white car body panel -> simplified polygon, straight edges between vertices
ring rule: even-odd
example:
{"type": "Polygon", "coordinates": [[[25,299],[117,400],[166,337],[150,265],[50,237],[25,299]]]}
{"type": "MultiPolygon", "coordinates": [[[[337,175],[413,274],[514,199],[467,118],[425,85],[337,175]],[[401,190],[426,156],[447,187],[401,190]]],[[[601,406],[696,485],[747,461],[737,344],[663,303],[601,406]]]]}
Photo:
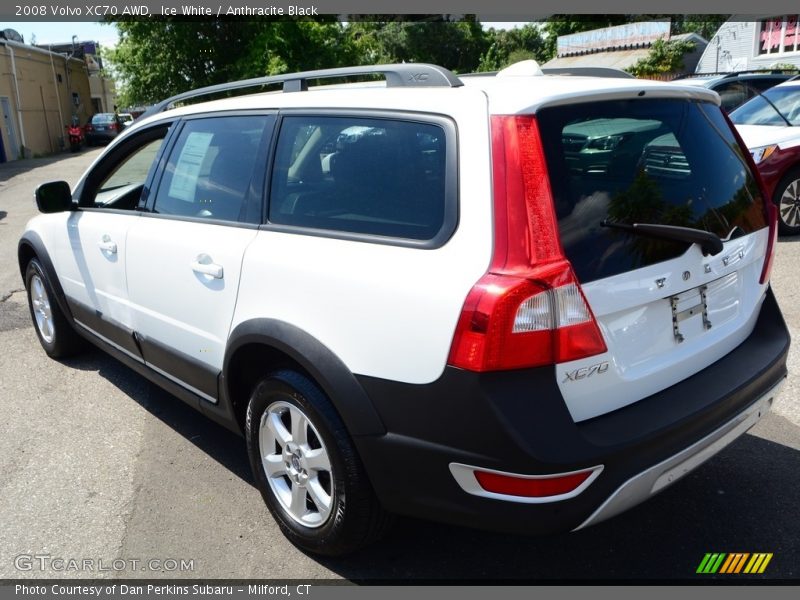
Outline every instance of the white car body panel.
{"type": "MultiPolygon", "coordinates": [[[[444,371],[459,314],[469,290],[487,270],[492,250],[492,222],[490,142],[485,97],[475,92],[465,95],[460,102],[443,105],[437,93],[414,105],[423,112],[446,112],[457,123],[459,143],[459,211],[457,228],[450,240],[439,249],[420,249],[261,230],[245,256],[241,288],[233,326],[248,320],[265,317],[284,321],[304,330],[333,351],[353,373],[420,385],[436,380],[444,371]]],[[[390,107],[402,111],[403,106],[390,107]]]]}
{"type": "Polygon", "coordinates": [[[128,230],[138,218],[139,214],[126,214],[115,211],[90,210],[49,215],[45,217],[51,224],[50,231],[52,235],[51,256],[66,295],[115,323],[130,327],[132,318],[127,304],[126,243],[128,230]],[[113,252],[100,246],[117,249],[113,252]]]}
{"type": "MultiPolygon", "coordinates": [[[[358,102],[346,87],[295,94],[256,94],[179,108],[137,122],[110,144],[109,149],[148,124],[202,111],[258,109],[324,109],[410,111],[443,115],[454,120],[458,133],[458,225],[450,240],[438,249],[419,249],[318,236],[167,219],[139,218],[126,239],[128,304],[115,314],[128,320],[136,331],[214,369],[221,369],[228,335],[237,325],[252,319],[266,318],[284,321],[307,332],[331,350],[355,374],[414,384],[430,383],[442,376],[460,312],[469,290],[486,271],[492,255],[493,227],[490,114],[527,114],[545,106],[640,96],[693,99],[719,104],[718,94],[701,87],[672,85],[631,79],[604,79],[600,89],[595,78],[547,76],[546,87],[539,78],[464,78],[464,88],[428,88],[423,98],[416,89],[358,88],[358,102]],[[225,267],[224,285],[200,280],[188,264],[203,252],[225,267]]],[[[722,255],[705,260],[696,246],[675,259],[582,286],[608,346],[608,353],[555,366],[555,374],[571,416],[578,422],[636,402],[705,368],[741,343],[752,330],[766,288],[758,284],[768,235],[765,230],[728,242],[722,255]],[[694,318],[681,323],[687,341],[677,345],[672,333],[668,296],[708,283],[714,289],[709,294],[711,329],[705,332],[694,318]],[[590,377],[569,381],[566,374],[608,361],[609,369],[590,377]],[[743,257],[721,267],[722,258],[743,251],[743,257]],[[664,290],[655,289],[656,279],[667,279],[664,290]],[[683,271],[693,273],[689,284],[682,280],[683,271]],[[701,272],[708,263],[712,273],[701,272]]],[[[65,257],[57,267],[61,278],[77,269],[65,257]]],[[[71,293],[87,295],[77,284],[71,284],[71,293]]]]}
{"type": "Polygon", "coordinates": [[[607,353],[556,365],[558,384],[573,420],[581,421],[621,408],[666,388],[702,370],[735,348],[750,335],[757,319],[766,287],[759,284],[768,238],[767,228],[727,242],[723,253],[705,258],[696,243],[677,258],[586,284],[582,288],[596,318],[608,348],[607,353]],[[678,343],[673,331],[670,297],[678,296],[677,312],[701,304],[698,286],[707,286],[706,296],[710,329],[705,329],[701,312],[677,324],[684,341],[678,343]],[[607,363],[609,368],[597,368],[590,374],[592,366],[607,363]],[[567,374],[577,371],[584,377],[569,378],[567,374]]]}
{"type": "Polygon", "coordinates": [[[751,149],[773,144],[777,144],[780,149],[785,149],[800,146],[800,134],[795,127],[788,127],[760,125],[746,125],[743,124],[735,126],[747,147],[751,149]]]}
{"type": "Polygon", "coordinates": [[[256,235],[256,229],[200,222],[141,217],[128,234],[128,264],[129,300],[133,318],[133,329],[144,337],[159,343],[213,369],[221,370],[239,285],[242,257],[256,235]],[[204,253],[224,269],[222,279],[195,272],[190,264],[204,253]]]}

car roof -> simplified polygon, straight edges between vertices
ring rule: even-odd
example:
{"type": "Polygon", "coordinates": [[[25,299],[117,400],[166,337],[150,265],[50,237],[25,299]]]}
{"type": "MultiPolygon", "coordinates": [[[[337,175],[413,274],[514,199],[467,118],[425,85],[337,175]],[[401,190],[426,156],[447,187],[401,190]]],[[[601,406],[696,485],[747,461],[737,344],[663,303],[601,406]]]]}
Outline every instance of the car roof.
{"type": "Polygon", "coordinates": [[[745,72],[741,73],[719,74],[701,74],[681,79],[678,81],[690,85],[710,87],[720,83],[747,80],[776,79],[790,79],[796,77],[796,73],[751,72],[750,72],[745,72]]]}
{"type": "MultiPolygon", "coordinates": [[[[544,74],[533,61],[526,61],[535,64],[535,72],[528,70],[486,75],[466,75],[456,76],[440,67],[412,64],[402,65],[404,72],[409,68],[433,68],[447,72],[449,85],[389,85],[384,81],[376,81],[295,88],[285,91],[260,92],[182,106],[138,119],[132,127],[149,122],[219,110],[240,110],[264,108],[370,108],[383,109],[402,108],[414,110],[417,98],[420,104],[442,107],[440,111],[447,115],[449,106],[459,98],[478,97],[488,100],[489,114],[518,114],[535,112],[543,106],[573,103],[577,98],[595,98],[601,100],[625,99],[645,95],[707,101],[719,105],[719,97],[715,92],[684,82],[663,82],[636,79],[621,73],[603,77],[560,74],[556,75],[544,74]]],[[[298,80],[304,83],[306,75],[310,81],[318,72],[297,74],[298,80]]],[[[165,101],[160,104],[162,109],[166,107],[165,101]]],[[[395,69],[399,65],[386,65],[395,69]]]]}
{"type": "Polygon", "coordinates": [[[796,78],[792,78],[792,79],[781,83],[773,87],[788,88],[795,87],[800,88],[800,79],[796,78]]]}

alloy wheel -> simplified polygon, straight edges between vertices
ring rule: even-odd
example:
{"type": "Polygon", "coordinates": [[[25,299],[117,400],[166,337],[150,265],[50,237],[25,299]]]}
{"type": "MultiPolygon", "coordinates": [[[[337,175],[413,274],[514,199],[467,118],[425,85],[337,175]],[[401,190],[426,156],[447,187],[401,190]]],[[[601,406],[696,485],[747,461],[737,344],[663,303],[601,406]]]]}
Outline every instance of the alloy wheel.
{"type": "Polygon", "coordinates": [[[322,526],[331,514],[334,495],[334,480],[329,454],[320,435],[306,414],[294,405],[282,400],[271,404],[262,415],[259,430],[259,445],[262,464],[270,489],[286,513],[296,522],[306,527],[313,528],[322,526]]]}

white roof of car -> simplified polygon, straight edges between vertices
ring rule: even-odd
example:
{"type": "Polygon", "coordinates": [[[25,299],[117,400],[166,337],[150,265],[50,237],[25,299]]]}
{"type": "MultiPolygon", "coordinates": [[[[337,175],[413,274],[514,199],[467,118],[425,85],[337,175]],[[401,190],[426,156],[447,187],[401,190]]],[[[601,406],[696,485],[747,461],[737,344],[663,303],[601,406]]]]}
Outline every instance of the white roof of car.
{"type": "MultiPolygon", "coordinates": [[[[719,105],[719,96],[706,88],[684,83],[676,84],[622,77],[588,77],[572,75],[543,75],[536,65],[535,73],[515,65],[496,76],[460,76],[463,87],[386,87],[383,82],[374,82],[317,86],[301,92],[285,93],[280,91],[245,95],[175,108],[146,119],[143,122],[218,110],[240,110],[264,108],[306,108],[431,110],[438,109],[445,115],[452,103],[479,95],[488,100],[489,114],[517,114],[532,113],[544,106],[572,103],[579,99],[622,99],[647,96],[702,100],[719,105]]],[[[141,126],[139,119],[131,128],[141,126]]]]}

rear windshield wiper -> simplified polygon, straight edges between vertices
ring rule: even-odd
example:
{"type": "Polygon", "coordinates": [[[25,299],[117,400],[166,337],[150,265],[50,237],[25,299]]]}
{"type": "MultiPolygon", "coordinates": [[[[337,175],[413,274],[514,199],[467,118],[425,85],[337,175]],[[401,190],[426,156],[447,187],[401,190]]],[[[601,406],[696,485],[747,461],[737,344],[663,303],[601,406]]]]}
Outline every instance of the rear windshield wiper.
{"type": "Polygon", "coordinates": [[[607,219],[601,222],[601,226],[622,230],[634,234],[689,243],[698,243],[704,255],[716,255],[723,251],[723,242],[716,234],[703,230],[686,227],[666,225],[641,223],[628,224],[612,222],[607,219]]]}

